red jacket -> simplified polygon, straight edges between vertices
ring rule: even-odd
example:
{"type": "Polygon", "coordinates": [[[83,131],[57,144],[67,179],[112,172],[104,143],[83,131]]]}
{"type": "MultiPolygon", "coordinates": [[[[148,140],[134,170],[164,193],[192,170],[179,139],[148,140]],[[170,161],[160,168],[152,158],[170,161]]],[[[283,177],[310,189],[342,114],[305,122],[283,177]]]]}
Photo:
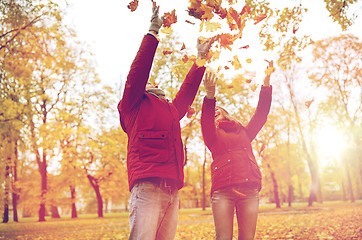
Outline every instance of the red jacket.
{"type": "Polygon", "coordinates": [[[218,189],[237,184],[246,184],[250,186],[254,186],[260,190],[261,188],[261,173],[253,153],[251,143],[266,122],[270,108],[272,96],[272,87],[266,87],[262,86],[256,111],[246,127],[243,127],[231,121],[219,123],[217,128],[215,124],[215,106],[216,100],[204,98],[201,119],[201,124],[202,132],[205,144],[212,153],[213,161],[211,165],[211,174],[212,182],[211,193],[218,189]]]}
{"type": "Polygon", "coordinates": [[[132,64],[127,79],[122,100],[118,103],[118,108],[122,129],[128,134],[128,143],[127,162],[129,189],[131,190],[134,184],[135,180],[143,178],[152,177],[170,178],[176,180],[180,189],[183,185],[184,176],[183,171],[184,159],[183,146],[181,138],[180,121],[186,113],[188,108],[192,103],[195,97],[202,79],[205,70],[204,66],[199,68],[194,64],[187,75],[180,89],[171,103],[167,100],[160,99],[155,96],[145,92],[145,87],[147,83],[153,60],[158,45],[158,41],[154,36],[147,34],[144,37],[139,50],[132,64]]]}

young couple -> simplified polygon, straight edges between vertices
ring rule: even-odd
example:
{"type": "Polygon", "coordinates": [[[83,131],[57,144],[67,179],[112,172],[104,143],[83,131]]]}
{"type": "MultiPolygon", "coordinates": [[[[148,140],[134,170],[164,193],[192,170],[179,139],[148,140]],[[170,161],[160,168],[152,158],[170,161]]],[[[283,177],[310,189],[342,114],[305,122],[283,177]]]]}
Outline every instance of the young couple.
{"type": "MultiPolygon", "coordinates": [[[[127,133],[128,139],[127,166],[130,195],[130,213],[129,217],[130,231],[129,239],[155,240],[160,239],[170,240],[175,238],[178,219],[179,203],[178,191],[184,186],[184,157],[180,126],[180,122],[193,102],[204,74],[205,67],[192,66],[174,99],[169,101],[162,90],[147,82],[158,43],[157,35],[163,21],[158,14],[158,8],[154,6],[149,33],[144,36],[138,52],[130,68],[122,98],[118,105],[121,127],[127,133]]],[[[205,144],[212,153],[213,161],[211,167],[212,186],[211,191],[211,199],[216,235],[216,239],[232,239],[233,233],[233,222],[235,208],[238,225],[238,239],[253,239],[255,234],[261,184],[261,174],[252,150],[251,143],[266,122],[271,103],[272,88],[269,83],[270,75],[266,75],[259,97],[259,101],[254,115],[245,127],[239,121],[229,115],[224,108],[216,106],[215,89],[217,79],[213,73],[206,73],[204,81],[206,92],[202,108],[201,122],[202,132],[205,144]]],[[[197,42],[198,57],[205,58],[212,43],[208,42],[197,42]]],[[[270,62],[269,67],[274,63],[270,62]]]]}

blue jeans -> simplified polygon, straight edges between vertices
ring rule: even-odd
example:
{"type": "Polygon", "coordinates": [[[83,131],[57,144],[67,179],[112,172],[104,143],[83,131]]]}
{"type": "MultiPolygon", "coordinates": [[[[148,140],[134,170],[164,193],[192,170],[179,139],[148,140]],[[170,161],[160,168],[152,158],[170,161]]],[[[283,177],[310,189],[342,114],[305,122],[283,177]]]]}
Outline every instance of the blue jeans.
{"type": "Polygon", "coordinates": [[[179,201],[178,189],[175,189],[160,187],[150,182],[140,182],[135,184],[131,191],[130,202],[130,214],[129,216],[130,232],[129,240],[156,240],[161,240],[163,239],[170,240],[175,238],[178,219],[179,201]]]}
{"type": "Polygon", "coordinates": [[[254,239],[256,227],[259,202],[259,193],[258,189],[240,186],[235,186],[233,187],[227,187],[214,191],[212,195],[211,202],[217,240],[231,240],[233,236],[233,230],[234,210],[236,207],[236,213],[238,225],[238,240],[250,239],[254,239]]]}

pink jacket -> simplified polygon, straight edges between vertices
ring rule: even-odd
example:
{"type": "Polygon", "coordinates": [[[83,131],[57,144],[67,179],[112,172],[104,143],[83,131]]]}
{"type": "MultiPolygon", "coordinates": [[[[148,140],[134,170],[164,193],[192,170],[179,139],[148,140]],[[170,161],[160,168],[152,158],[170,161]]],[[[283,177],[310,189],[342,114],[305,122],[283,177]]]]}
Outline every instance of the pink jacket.
{"type": "Polygon", "coordinates": [[[128,171],[129,190],[131,190],[136,180],[142,178],[153,177],[170,178],[176,180],[179,188],[183,188],[184,173],[183,175],[184,157],[180,126],[179,122],[184,116],[195,97],[202,79],[205,70],[204,66],[199,68],[194,64],[187,75],[181,87],[172,102],[161,99],[144,91],[147,83],[153,60],[158,44],[158,40],[153,36],[147,33],[144,37],[139,50],[132,64],[127,79],[122,100],[119,102],[118,107],[122,129],[127,133],[128,137],[127,167],[128,171]]]}
{"type": "Polygon", "coordinates": [[[266,87],[262,86],[256,111],[246,127],[242,127],[234,122],[229,121],[220,123],[217,128],[215,124],[215,108],[216,100],[204,98],[201,119],[201,124],[202,132],[205,144],[212,153],[213,161],[211,165],[211,174],[212,182],[211,193],[218,189],[237,184],[245,184],[261,189],[261,173],[253,153],[251,143],[266,122],[270,108],[272,96],[272,87],[266,87]]]}

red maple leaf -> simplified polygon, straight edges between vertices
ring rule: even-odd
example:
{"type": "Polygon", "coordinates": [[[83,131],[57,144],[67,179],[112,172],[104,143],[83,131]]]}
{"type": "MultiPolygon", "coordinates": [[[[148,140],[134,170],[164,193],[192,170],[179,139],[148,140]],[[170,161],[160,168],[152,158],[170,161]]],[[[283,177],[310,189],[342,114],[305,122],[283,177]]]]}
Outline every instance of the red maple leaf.
{"type": "Polygon", "coordinates": [[[163,26],[167,28],[171,26],[172,24],[177,22],[177,17],[175,13],[175,8],[173,11],[169,13],[165,13],[164,16],[163,26]]]}
{"type": "Polygon", "coordinates": [[[130,2],[127,7],[131,10],[131,12],[135,11],[136,10],[138,6],[138,2],[140,2],[138,0],[134,0],[130,2]]]}
{"type": "Polygon", "coordinates": [[[312,100],[308,101],[305,102],[306,107],[309,108],[312,103],[314,100],[313,98],[312,100]]]}

